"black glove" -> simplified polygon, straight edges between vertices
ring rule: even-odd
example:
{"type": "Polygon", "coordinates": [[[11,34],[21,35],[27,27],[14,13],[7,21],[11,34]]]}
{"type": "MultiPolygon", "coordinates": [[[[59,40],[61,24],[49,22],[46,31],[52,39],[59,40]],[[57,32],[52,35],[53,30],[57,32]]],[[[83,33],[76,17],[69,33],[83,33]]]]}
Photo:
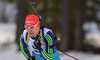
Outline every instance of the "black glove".
{"type": "Polygon", "coordinates": [[[29,60],[36,60],[34,56],[32,56],[27,59],[29,60]]]}
{"type": "Polygon", "coordinates": [[[34,47],[34,45],[36,49],[41,50],[41,44],[40,39],[34,42],[34,44],[33,49],[34,47]]]}

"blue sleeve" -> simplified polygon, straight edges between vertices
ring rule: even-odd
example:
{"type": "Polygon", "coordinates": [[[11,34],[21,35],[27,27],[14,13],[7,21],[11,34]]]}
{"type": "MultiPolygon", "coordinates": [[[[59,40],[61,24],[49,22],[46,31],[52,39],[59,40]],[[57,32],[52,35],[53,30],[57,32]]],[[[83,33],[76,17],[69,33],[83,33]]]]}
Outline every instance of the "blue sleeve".
{"type": "Polygon", "coordinates": [[[45,60],[53,60],[54,52],[54,48],[50,48],[50,46],[54,44],[54,36],[53,35],[50,31],[48,32],[47,33],[44,37],[45,37],[46,46],[47,44],[46,52],[42,49],[41,48],[40,52],[45,60]]]}
{"type": "Polygon", "coordinates": [[[29,58],[30,54],[30,53],[26,44],[24,41],[24,37],[23,34],[21,34],[20,39],[20,45],[21,51],[23,55],[26,59],[29,58]]]}

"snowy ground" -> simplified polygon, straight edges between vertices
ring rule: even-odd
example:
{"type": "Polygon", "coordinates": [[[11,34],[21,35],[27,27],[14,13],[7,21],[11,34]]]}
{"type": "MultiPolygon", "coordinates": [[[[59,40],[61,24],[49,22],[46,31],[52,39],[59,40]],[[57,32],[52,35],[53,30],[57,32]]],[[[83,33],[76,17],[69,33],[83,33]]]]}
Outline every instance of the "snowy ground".
{"type": "MultiPolygon", "coordinates": [[[[0,60],[26,60],[22,54],[22,53],[17,51],[17,46],[14,42],[15,38],[16,26],[14,23],[0,23],[0,60]]],[[[79,51],[69,51],[71,52],[66,52],[66,53],[79,59],[80,60],[100,60],[100,54],[96,54],[83,52],[79,51]]],[[[66,56],[67,55],[62,55],[64,56],[60,56],[61,60],[75,60],[71,58],[66,56]]]]}
{"type": "Polygon", "coordinates": [[[17,48],[15,47],[18,47],[14,44],[11,45],[6,47],[4,47],[0,48],[0,60],[25,60],[25,59],[21,53],[22,52],[17,52],[17,48]]]}
{"type": "MultiPolygon", "coordinates": [[[[0,50],[0,60],[26,60],[22,54],[22,53],[17,51],[17,45],[13,43],[13,44],[10,45],[5,47],[1,47],[0,50]]],[[[81,52],[72,51],[70,52],[66,52],[66,53],[79,59],[80,60],[100,60],[100,55],[98,54],[87,53],[81,52]]],[[[71,58],[64,55],[59,57],[62,59],[60,60],[75,60],[71,58]]]]}

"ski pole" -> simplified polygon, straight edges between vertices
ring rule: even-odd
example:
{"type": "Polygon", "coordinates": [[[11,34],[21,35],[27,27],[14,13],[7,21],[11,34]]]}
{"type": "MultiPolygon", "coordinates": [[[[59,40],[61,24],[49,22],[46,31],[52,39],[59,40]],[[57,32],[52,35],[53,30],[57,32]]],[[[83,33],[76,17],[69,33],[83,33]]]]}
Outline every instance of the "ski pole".
{"type": "Polygon", "coordinates": [[[62,52],[58,50],[55,51],[57,51],[63,55],[65,55],[73,59],[78,60],[80,60],[68,54],[62,52]]]}
{"type": "Polygon", "coordinates": [[[45,25],[41,18],[41,17],[38,13],[35,8],[36,6],[35,2],[29,2],[29,3],[35,12],[38,17],[39,17],[40,25],[43,27],[45,27],[45,25]]]}

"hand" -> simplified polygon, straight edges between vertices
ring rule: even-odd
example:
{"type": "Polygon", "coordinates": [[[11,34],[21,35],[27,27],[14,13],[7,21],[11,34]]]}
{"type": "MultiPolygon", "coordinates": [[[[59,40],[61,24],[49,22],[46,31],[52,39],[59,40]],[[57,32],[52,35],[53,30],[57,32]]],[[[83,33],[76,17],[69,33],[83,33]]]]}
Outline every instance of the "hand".
{"type": "Polygon", "coordinates": [[[34,44],[36,48],[36,49],[41,50],[41,43],[39,39],[38,41],[34,42],[34,44]]]}
{"type": "Polygon", "coordinates": [[[32,57],[27,58],[27,60],[36,60],[34,56],[30,56],[32,57]]]}

